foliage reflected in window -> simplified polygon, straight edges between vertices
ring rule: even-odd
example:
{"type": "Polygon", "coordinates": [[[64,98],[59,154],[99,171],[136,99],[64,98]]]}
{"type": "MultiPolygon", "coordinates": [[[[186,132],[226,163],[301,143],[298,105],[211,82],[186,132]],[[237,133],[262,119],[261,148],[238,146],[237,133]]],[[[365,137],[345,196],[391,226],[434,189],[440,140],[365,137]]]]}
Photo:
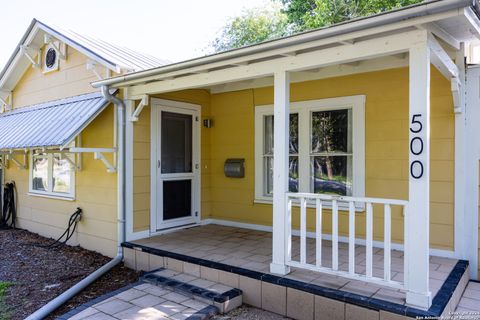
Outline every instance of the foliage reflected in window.
{"type": "Polygon", "coordinates": [[[49,195],[55,195],[65,197],[74,197],[74,192],[73,188],[74,180],[74,171],[71,164],[66,157],[71,156],[71,155],[56,153],[41,153],[37,154],[33,154],[32,156],[30,192],[35,193],[49,195]]]}

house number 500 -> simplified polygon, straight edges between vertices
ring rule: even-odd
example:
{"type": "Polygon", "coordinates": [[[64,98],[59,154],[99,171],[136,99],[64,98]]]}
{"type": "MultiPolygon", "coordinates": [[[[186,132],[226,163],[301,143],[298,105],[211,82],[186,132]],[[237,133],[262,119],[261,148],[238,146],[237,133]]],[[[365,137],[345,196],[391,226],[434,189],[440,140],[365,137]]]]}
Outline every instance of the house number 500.
{"type": "MultiPolygon", "coordinates": [[[[410,151],[414,156],[418,156],[423,153],[424,145],[422,138],[419,136],[414,136],[410,141],[410,151]]],[[[419,160],[414,160],[410,165],[410,174],[413,178],[418,179],[422,177],[424,172],[424,168],[423,163],[419,160]]],[[[423,124],[420,119],[422,115],[420,114],[413,114],[411,122],[410,131],[415,134],[419,134],[423,129],[423,124]]]]}

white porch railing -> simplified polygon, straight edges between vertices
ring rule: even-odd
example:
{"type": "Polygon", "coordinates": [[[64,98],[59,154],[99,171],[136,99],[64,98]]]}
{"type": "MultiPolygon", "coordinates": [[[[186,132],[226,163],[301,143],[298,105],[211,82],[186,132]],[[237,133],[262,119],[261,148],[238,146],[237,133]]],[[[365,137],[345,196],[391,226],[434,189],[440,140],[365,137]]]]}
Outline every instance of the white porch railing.
{"type": "MultiPolygon", "coordinates": [[[[408,201],[385,199],[352,197],[305,193],[287,193],[286,246],[286,262],[288,266],[310,270],[383,285],[399,289],[407,289],[406,282],[392,281],[391,276],[391,206],[401,206],[406,221],[408,213],[408,201]],[[384,254],[383,277],[374,276],[373,271],[373,204],[383,205],[384,231],[384,237],[383,242],[384,254]],[[365,231],[366,235],[365,244],[366,268],[365,273],[356,273],[355,268],[355,246],[356,234],[355,229],[356,205],[365,205],[365,220],[366,222],[365,231]],[[348,271],[339,270],[339,205],[342,211],[348,211],[349,230],[348,235],[348,271]],[[322,227],[322,219],[325,203],[328,203],[332,218],[332,229],[331,238],[332,246],[331,267],[322,264],[322,242],[323,238],[322,227]],[[307,263],[307,204],[314,204],[315,210],[315,263],[307,263]],[[292,205],[295,201],[300,207],[300,253],[298,261],[292,260],[292,205]]],[[[404,251],[404,270],[407,270],[408,251],[404,251]]],[[[407,236],[405,227],[404,235],[406,240],[407,236]]]]}

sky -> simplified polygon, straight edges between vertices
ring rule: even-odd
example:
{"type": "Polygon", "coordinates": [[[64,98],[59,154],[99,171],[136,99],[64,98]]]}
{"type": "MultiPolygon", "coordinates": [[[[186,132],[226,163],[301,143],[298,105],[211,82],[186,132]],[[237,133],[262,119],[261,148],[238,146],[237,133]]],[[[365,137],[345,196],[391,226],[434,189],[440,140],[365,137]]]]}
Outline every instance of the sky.
{"type": "Polygon", "coordinates": [[[0,0],[0,4],[2,13],[0,21],[0,70],[5,64],[34,17],[47,24],[52,24],[138,51],[169,60],[173,62],[204,55],[209,45],[229,19],[240,14],[246,8],[255,8],[263,5],[269,0],[74,0],[0,0]]]}

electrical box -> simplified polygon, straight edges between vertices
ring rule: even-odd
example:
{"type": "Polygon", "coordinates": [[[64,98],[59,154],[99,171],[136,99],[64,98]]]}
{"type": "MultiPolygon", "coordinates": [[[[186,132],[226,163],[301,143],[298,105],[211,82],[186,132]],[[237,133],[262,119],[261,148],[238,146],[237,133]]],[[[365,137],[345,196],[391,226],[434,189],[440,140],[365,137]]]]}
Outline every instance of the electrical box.
{"type": "Polygon", "coordinates": [[[224,168],[224,172],[226,177],[238,178],[242,178],[245,176],[245,172],[244,165],[245,159],[228,159],[225,161],[224,168]]]}

